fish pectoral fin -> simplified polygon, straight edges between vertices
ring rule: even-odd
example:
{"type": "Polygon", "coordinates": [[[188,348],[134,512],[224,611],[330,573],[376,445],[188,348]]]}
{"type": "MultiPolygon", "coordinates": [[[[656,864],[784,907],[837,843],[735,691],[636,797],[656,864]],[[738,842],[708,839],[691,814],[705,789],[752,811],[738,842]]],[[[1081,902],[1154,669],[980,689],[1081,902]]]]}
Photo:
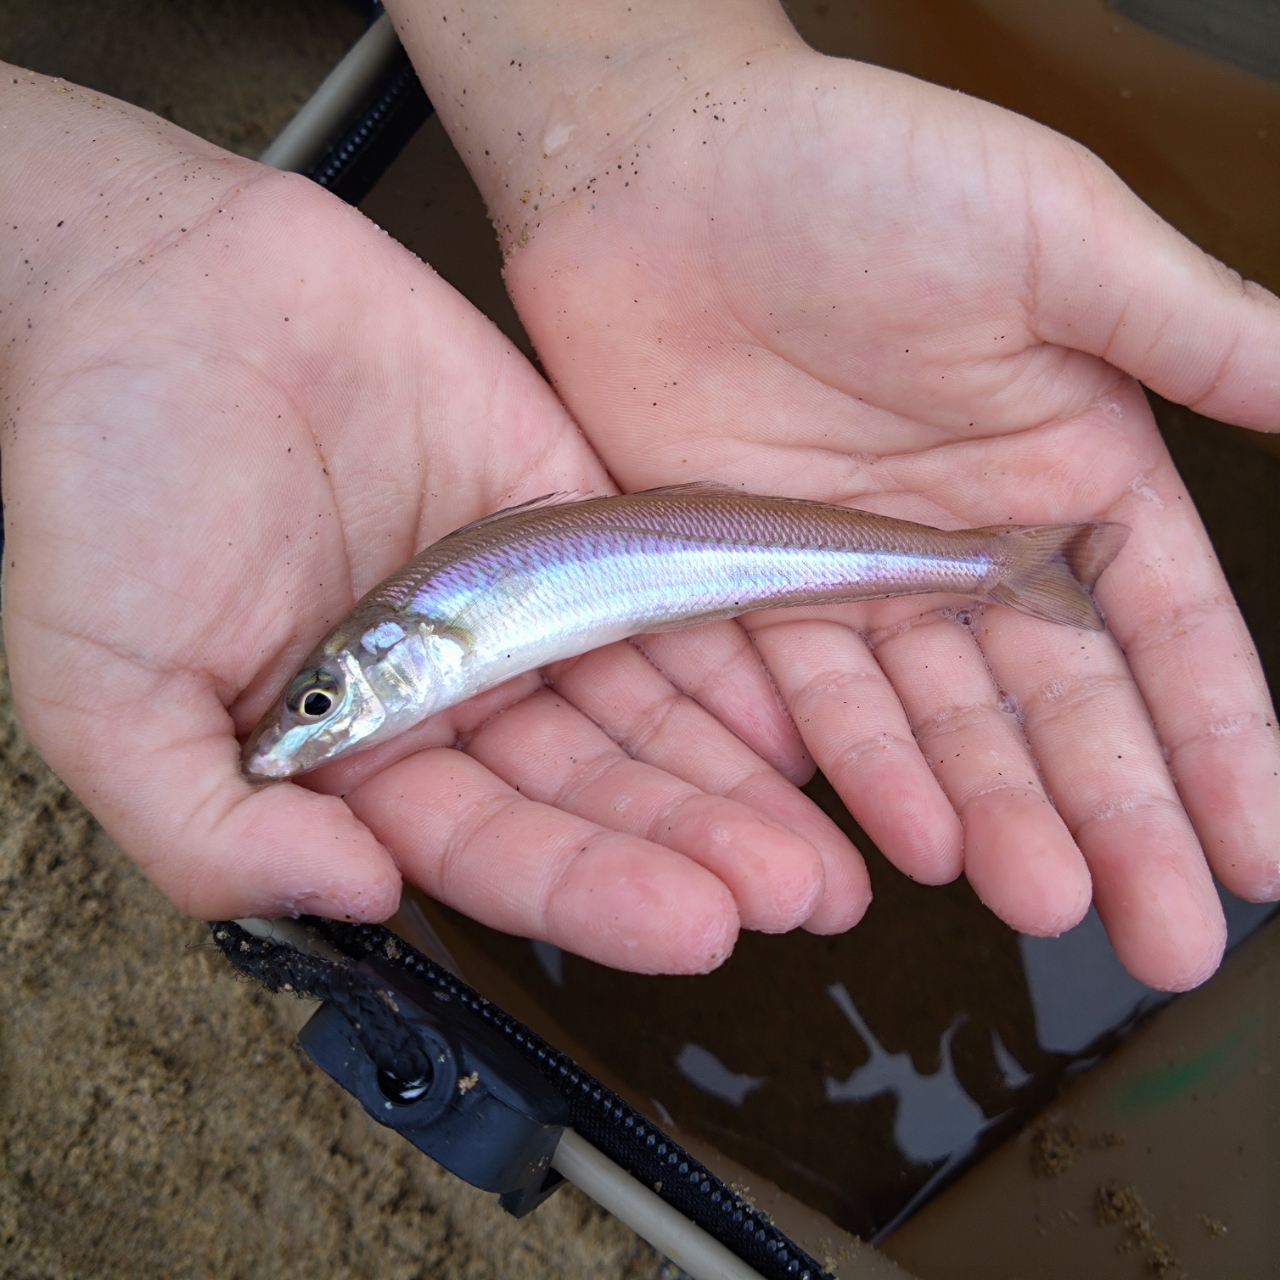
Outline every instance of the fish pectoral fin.
{"type": "Polygon", "coordinates": [[[464,660],[471,655],[474,647],[474,634],[460,623],[461,615],[447,621],[436,617],[422,619],[421,623],[425,634],[449,640],[457,644],[463,652],[464,660]]]}
{"type": "Polygon", "coordinates": [[[1131,530],[1125,525],[1095,521],[1073,525],[1053,525],[991,530],[1012,552],[1009,567],[1000,582],[988,592],[988,599],[1032,616],[1067,625],[1102,631],[1105,625],[1090,592],[1098,578],[1122,548],[1131,530]]]}

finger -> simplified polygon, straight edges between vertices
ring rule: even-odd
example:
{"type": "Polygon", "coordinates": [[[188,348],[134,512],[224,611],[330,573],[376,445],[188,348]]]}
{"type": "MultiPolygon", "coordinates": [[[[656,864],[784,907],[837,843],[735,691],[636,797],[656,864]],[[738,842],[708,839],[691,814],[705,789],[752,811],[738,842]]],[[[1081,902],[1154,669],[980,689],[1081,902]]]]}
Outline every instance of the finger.
{"type": "Polygon", "coordinates": [[[821,621],[775,621],[766,617],[752,620],[752,634],[823,773],[837,790],[857,822],[888,858],[913,879],[932,884],[949,883],[963,867],[963,835],[959,820],[917,745],[899,699],[859,635],[840,623],[821,621]]]}
{"type": "Polygon", "coordinates": [[[550,942],[606,965],[643,973],[699,973],[714,969],[732,952],[739,919],[730,892],[717,877],[676,852],[527,799],[461,751],[434,748],[401,760],[348,795],[350,807],[394,853],[407,878],[433,896],[497,929],[550,942]]]}
{"type": "Polygon", "coordinates": [[[1274,709],[1256,653],[1204,529],[1167,454],[1162,451],[1114,511],[1135,529],[1123,556],[1099,585],[1099,595],[1147,700],[1183,796],[1214,868],[1234,892],[1263,899],[1280,893],[1280,790],[1275,783],[1280,764],[1274,709]]]}
{"type": "Polygon", "coordinates": [[[745,630],[735,621],[715,622],[684,631],[638,636],[631,641],[674,686],[698,702],[787,779],[799,785],[812,777],[814,763],[778,692],[745,630]]]}
{"type": "Polygon", "coordinates": [[[824,870],[824,894],[803,927],[818,933],[843,932],[861,919],[870,901],[870,883],[860,855],[831,819],[690,698],[684,697],[631,645],[610,646],[552,668],[549,675],[554,688],[603,729],[629,755],[688,782],[701,791],[735,800],[800,837],[819,852],[824,870]]]}
{"type": "Polygon", "coordinates": [[[1114,639],[1106,634],[1051,626],[994,608],[980,622],[982,645],[1017,704],[1059,810],[1083,852],[1092,874],[1095,902],[1117,953],[1129,971],[1149,986],[1182,990],[1202,982],[1219,964],[1226,936],[1222,913],[1199,843],[1175,791],[1143,702],[1114,639]]]}
{"type": "MultiPolygon", "coordinates": [[[[99,670],[92,709],[74,707],[71,692],[54,678],[41,682],[42,699],[28,693],[20,640],[14,671],[17,708],[41,753],[86,803],[110,834],[177,908],[202,919],[309,914],[364,921],[383,920],[397,908],[401,880],[393,859],[339,798],[317,795],[291,784],[253,786],[242,775],[230,718],[205,679],[193,675],[153,673],[119,662],[99,670]]],[[[46,634],[45,652],[52,657],[78,649],[59,644],[46,634]]],[[[80,671],[88,669],[84,653],[78,651],[80,671]]]]}
{"type": "Polygon", "coordinates": [[[932,614],[877,640],[874,655],[900,695],[922,752],[963,824],[965,874],[983,902],[1014,928],[1037,935],[1056,935],[1081,920],[1090,902],[1090,874],[1072,836],[1046,794],[1016,716],[1002,699],[970,631],[952,614],[932,614]]]}
{"type": "Polygon", "coordinates": [[[1123,555],[1100,582],[1098,594],[1146,702],[1181,797],[1213,870],[1232,893],[1259,901],[1280,898],[1280,744],[1275,713],[1255,648],[1184,486],[1166,454],[1116,509],[1116,516],[1134,528],[1123,555]]]}
{"type": "Polygon", "coordinates": [[[1097,354],[1168,398],[1224,421],[1272,430],[1280,428],[1280,382],[1274,353],[1280,348],[1280,299],[1209,257],[1145,206],[1100,160],[1063,138],[1053,153],[1054,167],[1042,180],[1026,183],[1034,232],[1032,327],[1041,340],[1097,354]]]}
{"type": "Polygon", "coordinates": [[[716,875],[732,891],[743,927],[766,932],[785,932],[809,918],[823,892],[823,865],[815,848],[738,802],[706,793],[654,766],[632,759],[594,724],[557,695],[543,691],[489,720],[465,745],[467,752],[528,798],[578,815],[609,829],[635,835],[683,854],[716,875]]]}

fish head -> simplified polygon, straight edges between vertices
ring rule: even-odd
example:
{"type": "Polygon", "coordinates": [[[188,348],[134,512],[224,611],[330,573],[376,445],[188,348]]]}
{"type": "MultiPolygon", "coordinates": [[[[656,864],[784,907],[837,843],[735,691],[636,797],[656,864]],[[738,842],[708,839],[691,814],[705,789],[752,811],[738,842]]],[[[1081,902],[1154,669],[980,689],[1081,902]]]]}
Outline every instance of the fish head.
{"type": "Polygon", "coordinates": [[[243,770],[253,778],[283,778],[310,771],[340,755],[391,737],[465,697],[464,640],[428,621],[406,622],[387,618],[373,623],[357,618],[342,624],[316,649],[248,739],[242,753],[243,770]]]}

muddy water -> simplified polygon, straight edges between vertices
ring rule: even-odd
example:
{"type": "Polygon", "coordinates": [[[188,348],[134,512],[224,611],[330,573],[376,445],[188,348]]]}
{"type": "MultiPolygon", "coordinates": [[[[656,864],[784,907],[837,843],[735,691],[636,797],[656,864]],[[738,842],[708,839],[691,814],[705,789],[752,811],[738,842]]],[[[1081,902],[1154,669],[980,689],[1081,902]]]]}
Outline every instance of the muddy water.
{"type": "MultiPolygon", "coordinates": [[[[727,965],[705,978],[657,978],[620,974],[449,914],[448,928],[500,969],[499,984],[529,1020],[557,1027],[648,1111],[713,1146],[858,1234],[874,1235],[1041,1108],[1069,1074],[1085,1068],[1162,998],[1131,980],[1119,966],[1095,915],[1062,940],[1021,939],[990,916],[965,884],[923,889],[899,874],[868,844],[821,778],[811,791],[864,848],[877,897],[864,923],[843,938],[745,936],[727,965]]],[[[1062,0],[1050,7],[1027,0],[880,0],[876,3],[799,3],[788,6],[803,35],[823,51],[879,63],[1000,103],[1071,135],[1095,150],[1169,221],[1244,275],[1279,288],[1280,85],[1158,34],[1095,0],[1062,0]]],[[[1280,675],[1279,558],[1274,555],[1280,476],[1276,441],[1253,437],[1152,398],[1161,427],[1207,524],[1275,684],[1280,675]]],[[[362,207],[431,263],[529,350],[498,276],[498,256],[480,204],[437,121],[431,121],[362,207]]],[[[1235,940],[1257,924],[1267,911],[1225,898],[1235,940]]]]}
{"type": "MultiPolygon", "coordinates": [[[[618,973],[552,948],[505,936],[451,914],[452,926],[502,965],[507,974],[660,1118],[666,1117],[864,1238],[889,1221],[956,1149],[969,1150],[992,1117],[1033,1109],[1053,1092],[1064,1065],[1040,1048],[1017,938],[990,915],[962,882],[931,891],[897,873],[863,841],[870,856],[876,902],[859,928],[838,937],[744,935],[728,963],[705,977],[647,977],[618,973]]],[[[816,795],[838,811],[838,801],[820,783],[816,795]]]]}
{"type": "MultiPolygon", "coordinates": [[[[1094,1064],[1166,997],[1129,978],[1115,957],[1095,913],[1061,939],[1022,939],[990,915],[963,881],[939,889],[916,885],[891,867],[855,825],[821,777],[808,790],[851,834],[869,863],[876,900],[859,927],[837,938],[743,934],[734,955],[715,973],[698,977],[651,977],[615,972],[550,946],[505,935],[436,906],[431,914],[501,970],[500,985],[464,969],[477,985],[614,1082],[649,1116],[711,1146],[862,1238],[878,1238],[978,1158],[1024,1126],[1072,1075],[1094,1064]]],[[[1224,896],[1234,945],[1262,922],[1271,910],[1224,896]]]]}

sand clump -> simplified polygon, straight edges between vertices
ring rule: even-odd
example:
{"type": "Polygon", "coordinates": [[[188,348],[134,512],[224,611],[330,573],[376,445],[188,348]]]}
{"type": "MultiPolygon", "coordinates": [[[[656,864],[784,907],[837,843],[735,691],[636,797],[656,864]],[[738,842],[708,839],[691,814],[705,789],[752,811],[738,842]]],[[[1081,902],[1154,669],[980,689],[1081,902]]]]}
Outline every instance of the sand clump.
{"type": "Polygon", "coordinates": [[[1157,1238],[1154,1219],[1136,1188],[1115,1178],[1098,1187],[1096,1205],[1097,1218],[1101,1225],[1121,1223],[1125,1230],[1125,1235],[1116,1252],[1126,1252],[1132,1249],[1141,1249],[1145,1252],[1147,1268],[1156,1275],[1163,1277],[1176,1266],[1177,1260],[1172,1250],[1157,1238]]]}

